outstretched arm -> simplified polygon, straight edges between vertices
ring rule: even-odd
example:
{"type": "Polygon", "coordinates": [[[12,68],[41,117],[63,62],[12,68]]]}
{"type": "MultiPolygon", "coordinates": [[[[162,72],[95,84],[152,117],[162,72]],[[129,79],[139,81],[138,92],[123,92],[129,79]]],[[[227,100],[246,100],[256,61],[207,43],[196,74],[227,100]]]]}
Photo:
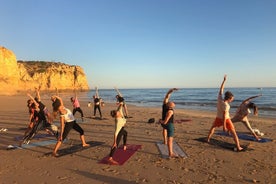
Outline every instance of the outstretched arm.
{"type": "Polygon", "coordinates": [[[252,96],[244,100],[242,103],[245,103],[255,98],[262,96],[262,94],[254,96],[252,96]]]}
{"type": "Polygon", "coordinates": [[[64,106],[63,102],[61,97],[57,96],[53,96],[60,101],[62,107],[63,106],[64,106]]]}
{"type": "Polygon", "coordinates": [[[165,104],[169,102],[169,99],[171,95],[171,93],[174,93],[172,92],[179,90],[177,88],[173,88],[169,90],[165,96],[163,102],[163,104],[165,104]]]}
{"type": "Polygon", "coordinates": [[[37,96],[38,101],[41,101],[40,92],[41,86],[37,87],[39,88],[35,88],[36,94],[36,98],[37,96]]]}
{"type": "Polygon", "coordinates": [[[114,88],[119,96],[122,97],[123,97],[118,88],[114,87],[114,88]]]}
{"type": "Polygon", "coordinates": [[[27,94],[30,98],[30,99],[36,104],[34,105],[38,107],[39,105],[32,96],[28,93],[27,94]]]}
{"type": "Polygon", "coordinates": [[[222,95],[223,93],[224,88],[226,79],[227,77],[227,75],[224,75],[224,78],[220,88],[219,94],[222,95]]]}
{"type": "Polygon", "coordinates": [[[95,88],[95,94],[96,98],[99,98],[98,88],[96,86],[95,88]]]}

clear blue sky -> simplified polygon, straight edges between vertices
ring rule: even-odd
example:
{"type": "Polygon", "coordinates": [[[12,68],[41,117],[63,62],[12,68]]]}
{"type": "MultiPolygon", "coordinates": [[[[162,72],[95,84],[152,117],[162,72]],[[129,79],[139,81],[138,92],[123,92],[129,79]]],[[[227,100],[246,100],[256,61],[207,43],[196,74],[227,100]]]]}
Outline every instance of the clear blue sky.
{"type": "Polygon", "coordinates": [[[90,87],[109,88],[116,86],[120,88],[183,87],[219,87],[224,74],[228,75],[227,87],[276,87],[276,0],[270,0],[21,0],[0,0],[1,7],[0,16],[0,45],[12,50],[16,55],[18,60],[25,60],[56,61],[83,67],[86,74],[90,87]]]}

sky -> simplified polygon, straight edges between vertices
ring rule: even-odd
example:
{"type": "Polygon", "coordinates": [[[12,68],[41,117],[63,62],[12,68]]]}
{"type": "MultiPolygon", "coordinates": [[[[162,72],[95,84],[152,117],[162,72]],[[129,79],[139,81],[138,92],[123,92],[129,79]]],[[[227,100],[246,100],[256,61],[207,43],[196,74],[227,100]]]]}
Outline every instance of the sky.
{"type": "Polygon", "coordinates": [[[98,87],[103,89],[120,88],[165,88],[176,87],[180,88],[209,87],[219,87],[225,74],[227,74],[227,87],[276,87],[276,0],[270,0],[119,0],[0,0],[1,7],[0,16],[0,45],[14,52],[18,60],[31,61],[52,61],[81,66],[86,74],[90,88],[98,87]]]}

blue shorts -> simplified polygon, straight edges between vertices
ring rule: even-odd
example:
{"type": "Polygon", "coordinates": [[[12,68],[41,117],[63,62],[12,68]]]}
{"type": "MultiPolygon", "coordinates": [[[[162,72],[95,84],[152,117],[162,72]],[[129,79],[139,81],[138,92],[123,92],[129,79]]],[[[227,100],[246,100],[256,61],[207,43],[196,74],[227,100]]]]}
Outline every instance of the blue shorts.
{"type": "Polygon", "coordinates": [[[173,123],[169,123],[165,125],[163,124],[161,124],[162,127],[167,130],[167,136],[169,137],[173,137],[174,133],[174,127],[173,123]]]}

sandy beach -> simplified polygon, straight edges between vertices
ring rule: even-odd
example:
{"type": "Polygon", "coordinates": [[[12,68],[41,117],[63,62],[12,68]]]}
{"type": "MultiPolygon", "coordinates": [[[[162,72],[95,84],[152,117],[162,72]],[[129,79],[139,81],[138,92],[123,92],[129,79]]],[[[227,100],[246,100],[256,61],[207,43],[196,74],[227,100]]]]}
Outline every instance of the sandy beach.
{"type": "MultiPolygon", "coordinates": [[[[111,144],[113,143],[114,121],[109,114],[111,110],[116,109],[116,104],[107,104],[102,108],[104,120],[88,118],[92,116],[92,108],[87,106],[87,102],[80,101],[82,109],[86,118],[84,122],[79,121],[80,126],[84,129],[86,141],[97,141],[101,144],[56,158],[50,155],[55,145],[53,144],[22,149],[7,150],[7,145],[18,145],[16,138],[23,135],[28,123],[28,113],[26,105],[27,96],[0,96],[0,100],[2,104],[0,112],[0,153],[1,157],[0,164],[0,183],[6,184],[13,183],[56,183],[60,184],[71,183],[94,183],[117,183],[121,184],[134,183],[223,183],[276,183],[276,147],[275,143],[276,137],[276,119],[261,117],[249,117],[252,122],[252,127],[256,127],[263,132],[265,138],[274,139],[270,142],[262,143],[240,139],[241,145],[247,145],[250,149],[245,152],[235,152],[220,145],[210,144],[200,141],[205,138],[214,119],[216,112],[208,112],[178,109],[176,103],[175,119],[192,120],[180,123],[175,123],[175,134],[174,139],[187,154],[188,158],[165,159],[161,157],[155,143],[162,140],[162,128],[158,123],[148,124],[148,118],[160,119],[161,115],[161,108],[156,108],[128,106],[130,117],[127,122],[126,130],[128,131],[128,144],[142,145],[141,149],[136,152],[126,163],[120,166],[116,166],[98,163],[101,159],[109,154],[111,144]]],[[[69,141],[63,144],[61,148],[70,150],[72,146],[81,144],[78,133],[72,130],[69,135],[69,141]]],[[[234,144],[233,138],[214,134],[213,138],[218,142],[228,144],[234,144]]],[[[248,131],[242,123],[236,123],[235,126],[238,133],[247,133],[248,131]]],[[[44,96],[42,100],[51,111],[51,101],[44,96]]],[[[66,107],[73,109],[69,100],[64,99],[66,107]]],[[[32,141],[39,142],[50,137],[43,137],[32,141]]],[[[77,113],[75,118],[79,119],[81,115],[77,113]]],[[[38,134],[47,134],[44,130],[38,134]]],[[[222,131],[222,127],[216,130],[222,131]]]]}

